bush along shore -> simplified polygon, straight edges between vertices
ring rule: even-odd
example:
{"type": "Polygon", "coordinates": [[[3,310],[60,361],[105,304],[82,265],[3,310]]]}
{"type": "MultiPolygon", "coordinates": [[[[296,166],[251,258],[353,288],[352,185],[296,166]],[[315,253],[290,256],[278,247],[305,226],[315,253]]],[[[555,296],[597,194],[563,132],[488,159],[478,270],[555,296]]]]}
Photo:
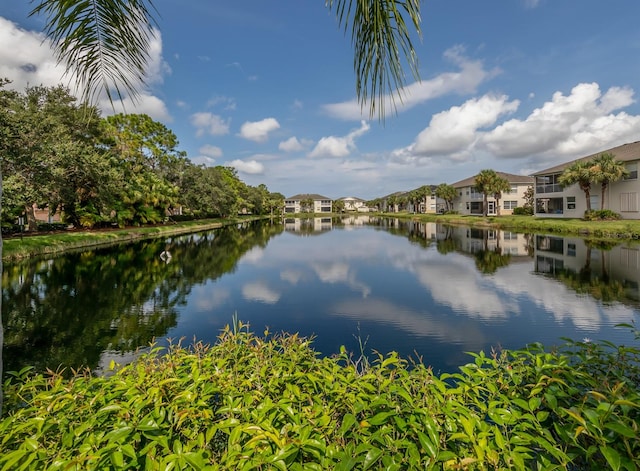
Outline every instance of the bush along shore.
{"type": "Polygon", "coordinates": [[[127,366],[112,365],[111,375],[96,377],[84,371],[69,377],[54,372],[44,375],[25,371],[6,374],[5,409],[0,426],[0,470],[33,469],[218,469],[222,470],[507,469],[635,470],[640,468],[640,350],[606,343],[572,342],[550,352],[535,344],[521,350],[477,353],[455,374],[434,374],[423,362],[404,360],[393,353],[370,360],[348,354],[344,349],[333,357],[321,357],[312,349],[312,341],[294,334],[256,335],[238,321],[223,331],[213,346],[155,348],[127,366]]]}

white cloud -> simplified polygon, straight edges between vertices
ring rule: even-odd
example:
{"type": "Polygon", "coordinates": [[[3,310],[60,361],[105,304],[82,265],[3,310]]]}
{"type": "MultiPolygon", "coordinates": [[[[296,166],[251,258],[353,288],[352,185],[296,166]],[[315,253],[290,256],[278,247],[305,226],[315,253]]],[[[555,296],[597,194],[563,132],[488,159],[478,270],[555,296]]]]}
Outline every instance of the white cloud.
{"type": "Polygon", "coordinates": [[[264,165],[256,160],[245,161],[238,159],[228,162],[228,165],[235,167],[238,171],[249,174],[264,174],[264,165]]]}
{"type": "Polygon", "coordinates": [[[201,147],[200,146],[199,151],[201,155],[213,158],[217,158],[222,157],[223,153],[222,149],[216,146],[210,145],[205,145],[201,147]]]}
{"type": "Polygon", "coordinates": [[[517,110],[520,103],[516,100],[509,102],[506,96],[485,95],[480,98],[476,98],[469,100],[462,105],[452,107],[448,110],[435,114],[430,121],[429,126],[418,135],[412,149],[415,154],[428,156],[433,155],[453,155],[465,151],[473,146],[478,137],[478,130],[495,124],[498,118],[505,113],[511,113],[517,110]]]}
{"type": "Polygon", "coordinates": [[[192,115],[191,118],[191,123],[196,129],[196,135],[199,137],[207,134],[217,136],[225,135],[229,133],[229,126],[230,120],[224,120],[221,116],[206,112],[200,112],[192,115]]]}
{"type": "Polygon", "coordinates": [[[567,97],[560,92],[554,93],[551,100],[535,110],[525,119],[511,119],[482,136],[482,144],[495,156],[508,158],[539,155],[557,158],[559,156],[571,157],[589,154],[597,150],[636,140],[640,130],[640,116],[632,116],[622,112],[613,115],[613,112],[630,105],[634,102],[632,90],[628,88],[612,87],[603,96],[597,83],[582,83],[575,86],[567,97]]]}
{"type": "Polygon", "coordinates": [[[296,137],[292,137],[284,141],[280,142],[278,147],[281,150],[288,152],[300,151],[304,149],[303,145],[300,142],[296,137]]]}
{"type": "Polygon", "coordinates": [[[359,129],[357,129],[342,137],[330,136],[321,138],[309,155],[309,157],[347,157],[355,148],[355,139],[369,131],[370,125],[365,121],[361,121],[361,125],[359,129]]]}
{"type": "Polygon", "coordinates": [[[240,136],[248,140],[259,142],[263,142],[268,141],[269,133],[280,128],[280,125],[275,118],[267,118],[260,121],[254,122],[245,122],[241,127],[240,136]]]}
{"type": "MultiPolygon", "coordinates": [[[[76,88],[75,79],[67,74],[63,65],[57,64],[51,43],[42,33],[22,29],[16,24],[4,18],[0,17],[0,76],[11,80],[10,88],[22,92],[29,86],[41,85],[47,87],[52,87],[60,85],[68,86],[73,95],[80,97],[82,93],[76,88]]],[[[123,101],[114,101],[113,107],[104,93],[97,97],[97,105],[106,116],[115,112],[144,113],[157,120],[170,121],[171,117],[163,101],[141,84],[136,84],[140,94],[135,100],[127,94],[123,94],[123,101]]],[[[172,72],[162,56],[162,38],[159,31],[155,30],[151,38],[148,51],[149,55],[146,74],[148,84],[152,85],[162,83],[164,76],[172,72]]]]}
{"type": "MultiPolygon", "coordinates": [[[[425,80],[411,84],[398,91],[402,97],[402,101],[395,99],[395,106],[392,96],[385,96],[384,101],[386,110],[396,108],[399,113],[432,99],[449,94],[466,94],[473,93],[479,85],[498,74],[498,70],[486,71],[481,61],[473,61],[464,56],[464,47],[456,46],[445,51],[444,57],[460,68],[459,72],[443,73],[429,80],[425,80]]],[[[366,105],[362,108],[356,99],[345,102],[322,106],[324,111],[332,117],[349,120],[362,119],[368,112],[370,106],[366,105]]]]}

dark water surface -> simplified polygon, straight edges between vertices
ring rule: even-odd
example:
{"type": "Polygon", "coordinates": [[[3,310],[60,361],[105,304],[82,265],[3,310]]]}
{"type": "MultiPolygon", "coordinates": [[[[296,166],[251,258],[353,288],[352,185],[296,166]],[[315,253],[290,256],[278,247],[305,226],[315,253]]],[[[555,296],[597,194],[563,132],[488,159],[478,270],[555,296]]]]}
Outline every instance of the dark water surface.
{"type": "Polygon", "coordinates": [[[562,343],[561,337],[610,341],[638,345],[628,329],[615,328],[615,324],[634,322],[640,311],[640,246],[591,244],[579,239],[452,227],[364,217],[343,219],[289,220],[275,224],[255,223],[208,232],[66,255],[52,259],[5,265],[3,278],[4,372],[35,364],[37,369],[86,366],[99,371],[113,359],[124,363],[155,339],[162,346],[169,338],[187,345],[195,339],[211,344],[236,313],[255,333],[288,331],[315,337],[313,345],[321,354],[332,355],[343,346],[359,354],[359,340],[365,343],[366,353],[397,351],[404,357],[419,357],[438,372],[451,371],[472,359],[464,352],[519,347],[535,341],[550,345],[562,343]],[[159,257],[167,247],[172,255],[166,262],[159,257]]]}

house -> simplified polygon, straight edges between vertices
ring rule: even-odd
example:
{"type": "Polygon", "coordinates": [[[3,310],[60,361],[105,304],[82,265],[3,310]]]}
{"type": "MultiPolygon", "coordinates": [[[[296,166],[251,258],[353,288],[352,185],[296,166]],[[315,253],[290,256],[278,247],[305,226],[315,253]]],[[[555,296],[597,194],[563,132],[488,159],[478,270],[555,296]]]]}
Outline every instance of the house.
{"type": "Polygon", "coordinates": [[[344,207],[345,211],[367,212],[371,211],[367,204],[367,201],[356,197],[343,197],[338,199],[344,202],[344,207]]]}
{"type": "MultiPolygon", "coordinates": [[[[511,187],[510,192],[503,192],[502,197],[499,202],[500,206],[500,214],[504,215],[511,214],[516,207],[522,207],[526,204],[525,193],[534,183],[534,178],[529,176],[517,175],[501,172],[496,172],[497,175],[507,180],[511,187]]],[[[458,191],[458,195],[453,202],[453,210],[465,215],[473,215],[483,214],[483,203],[484,195],[475,189],[475,176],[451,184],[458,191]]],[[[486,214],[490,215],[496,215],[498,202],[492,195],[487,198],[488,209],[486,214]]]]}
{"type": "MultiPolygon", "coordinates": [[[[558,179],[565,169],[577,161],[588,161],[603,153],[610,153],[614,155],[615,159],[625,163],[629,176],[623,180],[611,183],[608,187],[608,192],[606,196],[607,208],[621,215],[622,219],[640,219],[640,208],[638,202],[638,195],[640,191],[640,183],[638,179],[638,164],[640,160],[640,141],[626,144],[609,149],[574,160],[534,173],[535,182],[534,211],[537,216],[565,218],[582,218],[587,208],[585,192],[580,189],[577,183],[564,188],[559,184],[558,179]]],[[[601,185],[592,183],[590,191],[590,204],[592,210],[600,210],[602,202],[601,185]]]]}
{"type": "Polygon", "coordinates": [[[305,212],[316,213],[332,213],[332,200],[328,197],[317,194],[298,194],[285,199],[285,203],[284,212],[288,214],[305,212]]]}

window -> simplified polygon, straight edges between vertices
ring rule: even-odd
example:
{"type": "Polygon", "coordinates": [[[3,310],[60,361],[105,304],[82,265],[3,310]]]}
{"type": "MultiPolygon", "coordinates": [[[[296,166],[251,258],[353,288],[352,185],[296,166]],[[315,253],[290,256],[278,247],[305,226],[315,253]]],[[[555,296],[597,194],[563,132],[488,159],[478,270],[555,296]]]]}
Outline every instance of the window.
{"type": "Polygon", "coordinates": [[[576,256],[576,244],[574,243],[568,243],[567,248],[567,255],[570,256],[576,256]]]}
{"type": "Polygon", "coordinates": [[[503,201],[503,206],[505,210],[512,210],[516,208],[517,206],[517,201],[513,200],[503,201]]]}
{"type": "Polygon", "coordinates": [[[536,177],[536,193],[543,193],[558,192],[562,191],[562,188],[558,181],[560,174],[553,174],[555,175],[539,176],[536,177]]]}
{"type": "Polygon", "coordinates": [[[636,192],[630,192],[628,193],[620,193],[620,212],[638,212],[638,200],[636,192]]]}
{"type": "Polygon", "coordinates": [[[576,197],[574,196],[568,196],[566,199],[566,206],[568,210],[575,210],[576,208],[576,197]]]}
{"type": "Polygon", "coordinates": [[[600,206],[600,199],[599,195],[591,195],[590,197],[590,201],[591,209],[595,211],[601,209],[600,206]]]}
{"type": "Polygon", "coordinates": [[[624,180],[636,180],[638,177],[638,166],[637,162],[632,162],[634,163],[627,163],[625,166],[628,172],[629,172],[629,176],[624,178],[624,180]]]}

